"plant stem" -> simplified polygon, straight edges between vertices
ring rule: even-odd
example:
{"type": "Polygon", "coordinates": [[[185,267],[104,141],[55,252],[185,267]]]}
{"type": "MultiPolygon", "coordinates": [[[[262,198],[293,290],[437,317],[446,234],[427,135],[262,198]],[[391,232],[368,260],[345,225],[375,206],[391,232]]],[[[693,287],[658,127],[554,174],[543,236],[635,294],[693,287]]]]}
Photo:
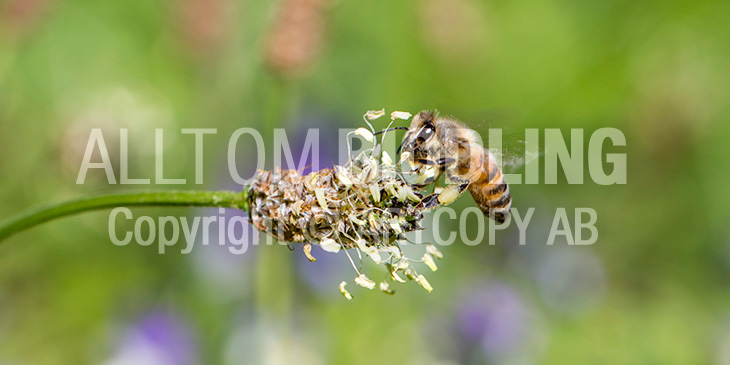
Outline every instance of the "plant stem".
{"type": "Polygon", "coordinates": [[[248,194],[245,189],[243,192],[223,191],[182,191],[148,192],[104,195],[92,197],[87,197],[61,203],[44,206],[33,209],[0,223],[0,243],[15,234],[43,223],[59,218],[79,213],[108,208],[124,206],[181,206],[236,208],[248,211],[248,194]]]}

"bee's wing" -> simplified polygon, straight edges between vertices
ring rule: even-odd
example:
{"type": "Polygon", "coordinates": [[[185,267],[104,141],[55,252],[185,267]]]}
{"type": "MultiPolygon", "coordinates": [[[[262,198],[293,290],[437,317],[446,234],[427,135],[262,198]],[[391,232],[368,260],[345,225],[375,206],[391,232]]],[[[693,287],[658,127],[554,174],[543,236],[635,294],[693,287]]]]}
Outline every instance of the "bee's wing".
{"type": "Polygon", "coordinates": [[[513,133],[502,136],[502,148],[486,148],[489,152],[497,161],[497,163],[505,173],[514,173],[522,169],[525,165],[537,160],[544,155],[544,148],[541,146],[527,146],[524,140],[519,138],[524,138],[524,134],[513,133]]]}
{"type": "MultiPolygon", "coordinates": [[[[481,135],[481,142],[485,148],[496,160],[501,169],[506,173],[515,173],[524,168],[525,165],[535,161],[544,155],[544,148],[540,146],[527,146],[525,140],[525,133],[509,126],[519,118],[522,113],[518,110],[510,109],[495,109],[487,111],[481,111],[466,120],[474,120],[475,122],[470,123],[474,129],[481,135]],[[489,141],[491,128],[500,130],[501,136],[501,148],[491,147],[489,141]]],[[[465,111],[465,116],[470,114],[465,111]]]]}

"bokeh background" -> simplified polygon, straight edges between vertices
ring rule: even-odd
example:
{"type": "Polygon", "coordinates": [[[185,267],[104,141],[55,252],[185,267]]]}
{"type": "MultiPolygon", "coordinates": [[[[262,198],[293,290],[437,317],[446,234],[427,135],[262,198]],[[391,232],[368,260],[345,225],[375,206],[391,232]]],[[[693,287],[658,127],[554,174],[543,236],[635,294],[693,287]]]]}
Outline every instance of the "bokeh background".
{"type": "MultiPolygon", "coordinates": [[[[599,186],[586,177],[586,184],[520,185],[512,188],[516,208],[536,207],[526,246],[519,246],[516,228],[500,234],[496,245],[445,247],[439,271],[428,276],[435,290],[429,294],[416,285],[400,285],[394,297],[356,287],[351,303],[342,299],[335,284],[355,276],[345,257],[315,250],[316,264],[283,246],[251,247],[244,255],[233,255],[223,246],[197,246],[191,255],[157,254],[156,246],[113,246],[107,234],[108,212],[97,212],[53,222],[11,238],[0,247],[0,363],[194,364],[199,363],[400,363],[443,364],[618,363],[647,364],[730,363],[730,147],[730,66],[730,2],[718,0],[678,1],[535,1],[507,2],[467,0],[293,0],[269,1],[197,0],[158,1],[4,0],[0,2],[0,217],[8,217],[32,205],[102,192],[138,190],[147,186],[109,185],[101,172],[90,172],[85,185],[74,184],[91,127],[103,129],[113,162],[118,160],[119,128],[129,128],[131,177],[154,178],[154,128],[165,128],[165,175],[194,180],[193,138],[179,134],[180,128],[218,128],[218,135],[205,138],[205,184],[186,186],[199,189],[238,188],[227,173],[227,139],[235,128],[252,127],[264,132],[283,126],[294,141],[309,127],[320,127],[324,141],[331,141],[330,129],[359,127],[364,110],[437,110],[463,119],[480,132],[496,126],[520,134],[527,128],[583,129],[617,127],[627,136],[627,147],[611,149],[628,154],[628,185],[599,186]],[[591,207],[598,212],[599,241],[591,246],[545,245],[555,208],[591,207]]],[[[135,216],[218,214],[216,210],[134,209],[135,216]]],[[[244,146],[238,152],[241,171],[251,171],[244,146]]],[[[322,163],[332,162],[330,143],[322,146],[322,163]]],[[[454,204],[457,211],[473,204],[466,196],[454,204]]]]}

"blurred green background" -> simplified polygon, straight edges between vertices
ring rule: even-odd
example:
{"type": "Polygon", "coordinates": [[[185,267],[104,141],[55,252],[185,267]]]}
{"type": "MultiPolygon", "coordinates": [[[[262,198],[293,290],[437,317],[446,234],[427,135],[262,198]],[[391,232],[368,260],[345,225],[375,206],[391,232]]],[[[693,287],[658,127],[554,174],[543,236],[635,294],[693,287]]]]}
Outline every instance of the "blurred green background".
{"type": "MultiPolygon", "coordinates": [[[[227,139],[235,128],[254,127],[265,132],[284,126],[292,140],[308,127],[352,128],[362,125],[360,117],[367,109],[406,110],[436,109],[458,117],[482,132],[493,126],[520,133],[529,128],[585,128],[588,135],[600,127],[617,127],[627,136],[627,147],[611,149],[628,154],[628,185],[599,186],[586,177],[586,184],[522,185],[512,187],[515,208],[536,207],[526,246],[519,246],[515,227],[501,234],[496,245],[445,247],[439,271],[428,276],[435,290],[429,294],[416,285],[399,286],[394,297],[356,287],[351,303],[341,297],[335,284],[355,276],[345,257],[315,250],[316,264],[282,246],[252,247],[243,255],[231,255],[225,247],[199,246],[188,256],[175,249],[158,256],[156,246],[113,246],[107,234],[108,212],[91,213],[54,222],[16,236],[0,246],[0,363],[192,364],[197,363],[313,363],[526,364],[533,363],[730,364],[730,187],[730,112],[727,101],[730,94],[730,1],[562,1],[482,2],[474,0],[372,1],[332,0],[197,0],[159,1],[1,0],[0,9],[0,217],[6,218],[32,205],[108,191],[140,190],[148,186],[109,185],[101,172],[90,172],[85,185],[74,184],[91,128],[102,128],[113,160],[118,161],[118,129],[129,128],[131,177],[154,178],[154,128],[165,128],[165,175],[194,180],[193,138],[179,134],[180,128],[218,128],[218,133],[205,141],[205,184],[187,186],[198,189],[236,188],[226,169],[227,139]],[[591,207],[598,213],[599,241],[591,246],[545,245],[555,208],[591,207]]],[[[217,214],[216,210],[134,209],[135,216],[217,214]]],[[[466,196],[454,204],[458,211],[473,205],[466,196]]],[[[241,172],[252,167],[240,157],[241,172]]]]}

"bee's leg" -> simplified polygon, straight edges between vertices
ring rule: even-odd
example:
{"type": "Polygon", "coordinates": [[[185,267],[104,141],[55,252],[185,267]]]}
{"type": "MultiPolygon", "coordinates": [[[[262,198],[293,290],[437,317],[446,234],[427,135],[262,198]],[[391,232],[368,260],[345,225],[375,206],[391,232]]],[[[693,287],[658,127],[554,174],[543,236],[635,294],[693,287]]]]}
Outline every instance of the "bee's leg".
{"type": "Polygon", "coordinates": [[[445,172],[448,169],[452,167],[452,165],[455,161],[454,159],[450,158],[441,158],[437,160],[436,159],[436,164],[438,167],[441,173],[445,172]]]}
{"type": "Polygon", "coordinates": [[[453,185],[457,185],[459,193],[461,193],[468,187],[470,183],[469,180],[456,175],[448,171],[446,173],[447,178],[453,185]]]}
{"type": "Polygon", "coordinates": [[[456,160],[452,158],[445,157],[443,158],[437,159],[435,163],[441,167],[444,168],[448,165],[449,165],[455,162],[456,160]]]}
{"type": "Polygon", "coordinates": [[[430,166],[437,165],[437,162],[431,160],[425,159],[416,159],[415,161],[423,165],[428,165],[430,166]]]}
{"type": "Polygon", "coordinates": [[[447,205],[453,203],[460,194],[459,187],[456,185],[449,185],[444,188],[437,194],[439,203],[443,205],[447,205]]]}
{"type": "Polygon", "coordinates": [[[440,203],[439,198],[440,194],[438,193],[433,193],[424,197],[419,204],[419,206],[425,209],[430,209],[435,207],[439,205],[440,203]]]}
{"type": "Polygon", "coordinates": [[[435,161],[426,159],[416,159],[416,163],[417,162],[424,165],[434,166],[434,165],[438,166],[443,170],[445,170],[450,165],[455,162],[455,159],[451,158],[439,158],[439,159],[435,161]]]}
{"type": "Polygon", "coordinates": [[[469,185],[469,180],[457,176],[451,175],[447,175],[448,179],[451,183],[450,183],[438,193],[433,193],[423,198],[420,204],[425,208],[428,209],[435,207],[440,204],[443,205],[447,205],[453,202],[469,185]]]}

